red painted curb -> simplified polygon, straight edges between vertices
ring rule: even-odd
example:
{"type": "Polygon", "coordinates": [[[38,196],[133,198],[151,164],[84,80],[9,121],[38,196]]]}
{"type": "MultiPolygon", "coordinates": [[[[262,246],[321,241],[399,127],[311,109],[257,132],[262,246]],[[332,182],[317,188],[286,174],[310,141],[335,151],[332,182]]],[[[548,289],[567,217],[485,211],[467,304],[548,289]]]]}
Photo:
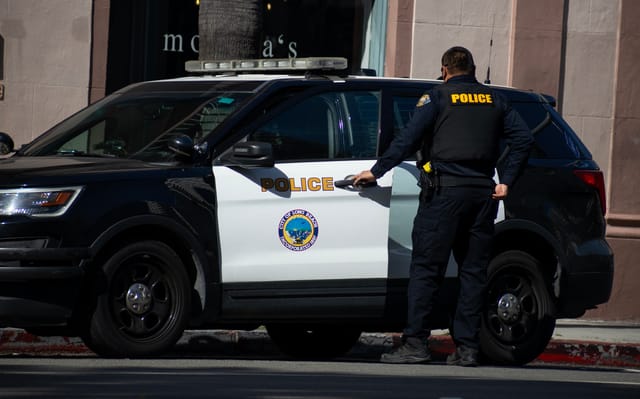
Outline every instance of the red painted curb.
{"type": "MultiPolygon", "coordinates": [[[[627,368],[640,368],[640,344],[619,344],[596,342],[561,340],[552,340],[543,353],[533,363],[544,363],[627,368]]],[[[19,355],[23,354],[36,356],[59,355],[93,355],[93,352],[88,349],[78,337],[39,337],[17,329],[0,329],[0,355],[19,355]]],[[[446,335],[435,335],[430,337],[429,345],[435,359],[443,359],[455,350],[455,346],[450,336],[446,335]]],[[[401,333],[384,334],[392,339],[393,346],[401,345],[401,333]]],[[[243,338],[239,335],[229,344],[237,346],[243,338]]],[[[258,336],[253,339],[269,339],[265,332],[264,337],[258,336]]]]}
{"type": "Polygon", "coordinates": [[[543,354],[538,357],[537,361],[552,363],[562,363],[618,367],[640,368],[640,344],[616,344],[596,342],[582,342],[559,340],[554,340],[549,343],[543,354]]]}
{"type": "MultiPolygon", "coordinates": [[[[533,361],[537,363],[547,363],[613,367],[624,368],[640,368],[640,344],[618,344],[598,342],[561,340],[552,340],[541,355],[533,361]]],[[[455,350],[455,346],[450,336],[430,336],[429,341],[429,346],[435,357],[444,357],[455,350]]],[[[401,336],[393,334],[394,347],[400,344],[401,336]]]]}
{"type": "Polygon", "coordinates": [[[2,329],[0,332],[0,355],[13,354],[21,354],[38,355],[43,353],[48,355],[55,354],[91,354],[94,353],[86,347],[79,338],[63,337],[41,337],[27,333],[21,330],[11,329],[2,329]]]}

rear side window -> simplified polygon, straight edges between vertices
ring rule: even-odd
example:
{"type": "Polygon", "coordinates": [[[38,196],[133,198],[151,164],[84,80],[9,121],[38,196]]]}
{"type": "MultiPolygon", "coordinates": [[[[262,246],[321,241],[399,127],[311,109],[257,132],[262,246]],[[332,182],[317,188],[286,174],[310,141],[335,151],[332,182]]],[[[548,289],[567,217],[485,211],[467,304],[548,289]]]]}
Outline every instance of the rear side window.
{"type": "Polygon", "coordinates": [[[535,142],[534,148],[531,154],[531,158],[552,159],[589,159],[591,156],[577,136],[555,110],[545,104],[532,102],[512,102],[512,106],[522,117],[534,134],[535,142]]]}

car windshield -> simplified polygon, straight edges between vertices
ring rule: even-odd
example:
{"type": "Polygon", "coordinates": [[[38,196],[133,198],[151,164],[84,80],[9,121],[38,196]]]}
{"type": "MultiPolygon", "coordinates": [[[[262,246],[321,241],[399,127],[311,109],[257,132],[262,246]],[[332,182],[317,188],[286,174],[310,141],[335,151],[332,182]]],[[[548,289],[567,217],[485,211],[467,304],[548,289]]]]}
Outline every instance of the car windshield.
{"type": "Polygon", "coordinates": [[[198,92],[144,93],[130,94],[114,94],[86,108],[62,122],[35,140],[21,151],[18,155],[31,156],[76,156],[109,157],[138,159],[153,162],[172,161],[174,157],[167,144],[173,138],[180,135],[189,135],[196,143],[210,133],[238,108],[251,93],[246,91],[238,91],[210,92],[198,92]]]}

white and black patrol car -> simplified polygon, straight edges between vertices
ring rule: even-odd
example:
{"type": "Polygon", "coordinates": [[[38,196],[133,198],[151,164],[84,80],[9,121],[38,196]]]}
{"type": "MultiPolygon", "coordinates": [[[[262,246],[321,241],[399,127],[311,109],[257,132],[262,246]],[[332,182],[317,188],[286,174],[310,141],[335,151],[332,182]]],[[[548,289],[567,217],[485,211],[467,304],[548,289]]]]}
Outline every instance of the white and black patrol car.
{"type": "MultiPolygon", "coordinates": [[[[418,204],[418,169],[410,159],[369,187],[353,187],[346,178],[349,174],[370,168],[395,135],[407,123],[420,96],[439,81],[345,76],[346,60],[313,58],[288,60],[200,61],[187,63],[188,69],[204,75],[131,85],[78,112],[0,162],[0,327],[19,327],[38,334],[80,335],[91,349],[103,356],[148,356],[169,349],[187,328],[256,328],[263,325],[283,352],[296,357],[332,357],[348,352],[363,331],[399,331],[404,327],[412,222],[418,204]]],[[[552,335],[556,318],[577,317],[609,299],[613,274],[613,255],[605,239],[603,175],[587,149],[553,107],[555,101],[548,96],[499,87],[533,130],[537,142],[522,176],[513,187],[498,216],[481,337],[483,355],[496,362],[520,365],[537,357],[552,335]]],[[[433,328],[447,328],[457,292],[455,262],[450,263],[433,328]]],[[[14,147],[8,135],[0,134],[6,152],[14,147]]]]}

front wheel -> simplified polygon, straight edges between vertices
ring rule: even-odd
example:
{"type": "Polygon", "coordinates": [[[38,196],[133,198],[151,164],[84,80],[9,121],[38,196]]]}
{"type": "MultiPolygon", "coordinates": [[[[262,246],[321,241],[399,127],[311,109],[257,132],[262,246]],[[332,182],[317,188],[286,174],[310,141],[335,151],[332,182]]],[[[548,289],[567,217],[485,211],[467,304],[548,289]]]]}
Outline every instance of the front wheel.
{"type": "Polygon", "coordinates": [[[487,304],[483,316],[480,336],[482,353],[491,360],[501,364],[520,365],[532,361],[543,352],[551,337],[555,327],[554,304],[539,261],[527,253],[515,250],[501,253],[491,261],[488,272],[487,304]]]}
{"type": "Polygon", "coordinates": [[[97,285],[100,289],[93,311],[90,315],[83,339],[87,346],[99,355],[111,357],[138,357],[158,354],[175,344],[182,334],[188,320],[190,305],[190,282],[183,263],[174,250],[164,243],[156,241],[142,241],[125,246],[109,257],[96,281],[97,285]]]}
{"type": "Polygon", "coordinates": [[[287,355],[296,358],[309,359],[331,359],[345,354],[357,343],[361,334],[360,330],[338,326],[307,326],[279,324],[267,325],[267,330],[269,335],[272,340],[281,351],[287,355]]]}

